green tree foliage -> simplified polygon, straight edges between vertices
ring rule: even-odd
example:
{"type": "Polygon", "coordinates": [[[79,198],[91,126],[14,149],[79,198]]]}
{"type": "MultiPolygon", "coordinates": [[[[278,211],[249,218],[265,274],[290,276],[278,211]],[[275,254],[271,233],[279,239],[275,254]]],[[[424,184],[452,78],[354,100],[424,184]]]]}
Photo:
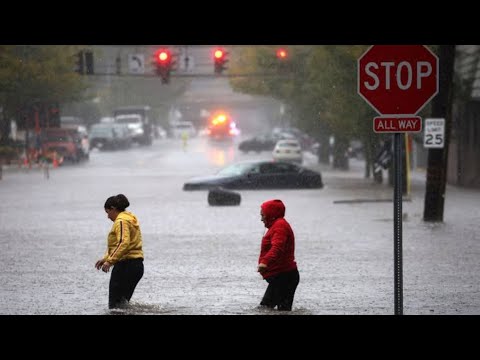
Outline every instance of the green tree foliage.
{"type": "Polygon", "coordinates": [[[314,134],[326,145],[329,135],[335,135],[336,152],[339,157],[344,155],[350,139],[359,138],[368,146],[376,146],[378,139],[372,131],[372,123],[375,113],[357,93],[357,60],[368,47],[364,45],[328,45],[324,46],[286,46],[288,57],[281,60],[275,57],[275,53],[279,46],[260,46],[239,48],[232,58],[231,70],[235,73],[246,73],[257,74],[261,76],[235,78],[231,80],[232,87],[237,91],[253,94],[269,95],[280,100],[288,105],[296,125],[308,132],[314,134]]]}
{"type": "Polygon", "coordinates": [[[78,50],[78,46],[58,45],[0,45],[0,105],[3,110],[3,115],[0,121],[7,122],[12,117],[16,117],[18,113],[35,104],[45,104],[77,101],[81,99],[87,86],[80,75],[74,72],[75,66],[75,54],[78,50]]]}

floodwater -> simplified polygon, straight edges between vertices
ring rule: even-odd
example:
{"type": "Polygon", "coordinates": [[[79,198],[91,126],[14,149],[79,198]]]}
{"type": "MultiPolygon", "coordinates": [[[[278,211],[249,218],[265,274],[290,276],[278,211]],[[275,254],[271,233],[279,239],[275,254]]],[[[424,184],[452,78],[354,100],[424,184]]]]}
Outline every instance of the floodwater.
{"type": "MultiPolygon", "coordinates": [[[[203,137],[189,140],[188,148],[183,148],[180,140],[157,140],[151,148],[136,148],[119,152],[92,152],[90,162],[51,169],[48,181],[39,170],[6,169],[0,182],[0,245],[0,314],[42,314],[237,315],[269,315],[286,314],[257,308],[267,284],[256,271],[261,238],[265,230],[260,220],[260,203],[277,197],[286,203],[286,217],[296,234],[296,256],[301,278],[290,315],[357,314],[394,314],[393,227],[393,190],[386,185],[374,185],[371,179],[363,179],[363,161],[353,159],[349,173],[318,166],[313,155],[308,156],[304,164],[322,171],[326,187],[312,190],[262,190],[240,191],[242,198],[241,206],[213,207],[208,205],[206,191],[184,192],[181,185],[190,177],[210,174],[228,163],[248,158],[268,157],[268,153],[246,155],[238,153],[234,145],[211,145],[203,137]],[[138,285],[128,309],[111,311],[107,308],[109,275],[97,270],[93,266],[106,250],[106,236],[112,224],[104,212],[103,205],[107,197],[123,192],[131,200],[129,210],[138,215],[144,239],[145,273],[138,285]],[[386,201],[337,202],[361,199],[386,201]]],[[[480,286],[478,282],[480,249],[479,233],[480,191],[447,187],[444,224],[427,224],[422,221],[425,173],[415,172],[412,176],[411,201],[403,201],[403,289],[405,314],[480,314],[480,286]]]]}

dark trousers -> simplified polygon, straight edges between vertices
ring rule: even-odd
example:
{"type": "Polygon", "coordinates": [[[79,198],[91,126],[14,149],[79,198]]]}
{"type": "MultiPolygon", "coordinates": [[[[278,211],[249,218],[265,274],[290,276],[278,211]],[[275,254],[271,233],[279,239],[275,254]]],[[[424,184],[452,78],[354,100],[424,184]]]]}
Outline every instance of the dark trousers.
{"type": "Polygon", "coordinates": [[[109,309],[123,307],[128,304],[138,283],[143,276],[144,270],[143,259],[139,258],[140,259],[130,259],[121,261],[114,265],[111,275],[109,286],[109,309]]]}
{"type": "Polygon", "coordinates": [[[269,283],[260,305],[275,308],[276,305],[279,310],[286,311],[290,311],[292,308],[295,292],[300,280],[299,271],[296,269],[291,271],[279,274],[275,276],[265,279],[269,283]]]}

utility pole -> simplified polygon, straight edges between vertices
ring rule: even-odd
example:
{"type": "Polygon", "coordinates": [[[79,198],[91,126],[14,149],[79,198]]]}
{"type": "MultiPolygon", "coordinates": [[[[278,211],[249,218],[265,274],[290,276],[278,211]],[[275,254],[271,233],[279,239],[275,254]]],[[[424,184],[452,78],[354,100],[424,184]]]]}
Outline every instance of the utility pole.
{"type": "Polygon", "coordinates": [[[429,149],[428,154],[428,161],[426,179],[426,187],[423,220],[427,222],[443,222],[444,207],[447,172],[447,165],[449,144],[452,120],[453,82],[455,54],[455,45],[439,45],[439,93],[432,101],[432,118],[445,118],[445,136],[444,147],[440,149],[429,149]]]}

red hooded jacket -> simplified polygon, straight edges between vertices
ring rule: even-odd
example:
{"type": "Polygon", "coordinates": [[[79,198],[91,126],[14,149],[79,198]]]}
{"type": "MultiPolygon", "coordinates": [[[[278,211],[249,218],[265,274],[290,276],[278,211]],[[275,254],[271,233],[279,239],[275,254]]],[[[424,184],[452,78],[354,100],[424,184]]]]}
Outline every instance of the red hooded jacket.
{"type": "Polygon", "coordinates": [[[258,264],[262,263],[267,265],[266,271],[262,273],[264,279],[274,276],[280,273],[291,271],[297,268],[294,255],[295,247],[295,241],[294,234],[288,222],[284,219],[285,211],[285,206],[281,200],[272,200],[262,203],[261,208],[265,216],[265,225],[268,229],[261,242],[261,249],[258,264]]]}

